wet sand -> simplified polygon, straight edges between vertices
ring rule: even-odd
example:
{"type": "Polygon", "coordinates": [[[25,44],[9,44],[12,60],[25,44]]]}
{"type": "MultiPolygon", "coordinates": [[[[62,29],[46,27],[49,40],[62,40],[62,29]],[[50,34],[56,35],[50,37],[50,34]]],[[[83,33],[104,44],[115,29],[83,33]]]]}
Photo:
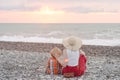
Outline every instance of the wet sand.
{"type": "Polygon", "coordinates": [[[61,44],[43,43],[34,43],[16,42],[6,42],[0,41],[0,80],[50,80],[53,78],[56,80],[120,80],[120,46],[113,46],[115,47],[107,46],[101,46],[83,45],[82,48],[85,51],[87,59],[87,69],[85,73],[82,77],[69,78],[65,78],[61,75],[53,76],[51,79],[51,76],[44,73],[45,69],[45,66],[48,59],[50,57],[49,52],[52,48],[56,46],[60,48],[60,49],[64,49],[64,48],[61,44]]]}

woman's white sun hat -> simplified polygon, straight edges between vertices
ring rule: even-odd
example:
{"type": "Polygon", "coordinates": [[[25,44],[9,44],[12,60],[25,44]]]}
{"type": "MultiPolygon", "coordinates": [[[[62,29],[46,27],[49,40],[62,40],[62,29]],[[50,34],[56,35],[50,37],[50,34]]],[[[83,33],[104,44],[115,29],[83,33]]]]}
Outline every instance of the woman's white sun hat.
{"type": "Polygon", "coordinates": [[[63,46],[68,49],[73,50],[79,50],[80,47],[81,49],[82,43],[82,42],[80,38],[79,37],[71,36],[69,37],[68,37],[64,39],[63,40],[63,46]]]}

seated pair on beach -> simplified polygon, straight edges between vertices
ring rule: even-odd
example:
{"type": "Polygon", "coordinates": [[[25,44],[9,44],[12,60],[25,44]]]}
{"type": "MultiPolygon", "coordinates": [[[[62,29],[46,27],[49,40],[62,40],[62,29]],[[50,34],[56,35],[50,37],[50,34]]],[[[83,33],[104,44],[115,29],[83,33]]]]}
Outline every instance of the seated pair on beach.
{"type": "Polygon", "coordinates": [[[63,44],[65,48],[62,52],[59,48],[56,47],[54,48],[50,51],[51,57],[48,61],[47,67],[46,69],[46,73],[54,75],[55,74],[61,74],[65,77],[75,77],[83,75],[86,69],[86,60],[85,53],[81,50],[80,49],[82,45],[82,41],[77,37],[72,36],[70,37],[69,37],[63,40],[63,44]]]}

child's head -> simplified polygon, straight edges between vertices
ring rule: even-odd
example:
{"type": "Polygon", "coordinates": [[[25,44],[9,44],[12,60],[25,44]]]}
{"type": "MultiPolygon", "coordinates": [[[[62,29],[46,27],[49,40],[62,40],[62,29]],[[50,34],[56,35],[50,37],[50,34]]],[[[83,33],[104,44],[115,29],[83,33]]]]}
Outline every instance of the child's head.
{"type": "Polygon", "coordinates": [[[62,54],[62,52],[59,48],[55,47],[50,51],[50,53],[53,58],[57,58],[61,56],[62,54]]]}

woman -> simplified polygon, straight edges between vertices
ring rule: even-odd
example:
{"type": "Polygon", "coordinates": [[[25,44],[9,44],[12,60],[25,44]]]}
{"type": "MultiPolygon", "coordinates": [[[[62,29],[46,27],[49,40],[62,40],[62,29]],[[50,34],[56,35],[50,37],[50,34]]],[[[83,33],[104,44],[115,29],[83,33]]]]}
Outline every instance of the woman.
{"type": "Polygon", "coordinates": [[[62,73],[65,77],[74,77],[83,75],[86,69],[86,60],[85,53],[81,50],[80,49],[82,45],[82,41],[77,37],[72,36],[70,37],[69,37],[63,40],[63,45],[65,48],[63,51],[63,55],[58,58],[58,60],[61,64],[63,66],[62,73]]]}

